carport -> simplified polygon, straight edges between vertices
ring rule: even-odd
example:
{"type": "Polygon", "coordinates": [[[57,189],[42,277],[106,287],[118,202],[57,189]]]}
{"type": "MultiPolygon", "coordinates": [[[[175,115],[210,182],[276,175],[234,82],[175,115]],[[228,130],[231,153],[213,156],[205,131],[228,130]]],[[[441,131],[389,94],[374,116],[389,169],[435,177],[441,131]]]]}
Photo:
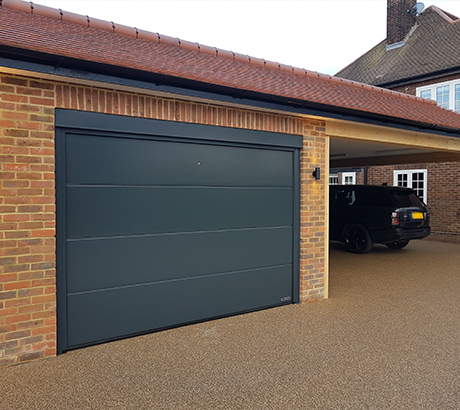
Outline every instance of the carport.
{"type": "Polygon", "coordinates": [[[343,121],[328,121],[326,125],[326,133],[330,138],[330,168],[345,168],[430,162],[460,161],[460,145],[458,138],[447,138],[441,137],[438,131],[421,132],[409,126],[404,126],[396,128],[386,126],[359,124],[343,121]]]}

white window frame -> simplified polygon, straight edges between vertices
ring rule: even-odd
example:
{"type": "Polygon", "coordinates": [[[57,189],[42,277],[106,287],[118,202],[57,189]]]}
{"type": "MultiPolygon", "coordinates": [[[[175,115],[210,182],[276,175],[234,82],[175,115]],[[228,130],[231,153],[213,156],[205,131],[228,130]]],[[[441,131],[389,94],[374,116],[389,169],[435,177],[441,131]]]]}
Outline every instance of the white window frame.
{"type": "Polygon", "coordinates": [[[356,185],[356,172],[343,172],[342,175],[342,185],[356,185]],[[347,178],[351,178],[352,183],[348,182],[347,184],[347,178]]]}
{"type": "Polygon", "coordinates": [[[427,169],[412,169],[410,170],[394,170],[394,179],[393,184],[394,186],[398,186],[398,175],[407,174],[408,176],[408,187],[412,189],[412,175],[418,173],[422,173],[423,175],[424,186],[423,187],[423,197],[421,197],[421,198],[426,205],[427,201],[427,169]]]}
{"type": "Polygon", "coordinates": [[[339,177],[338,178],[338,173],[331,173],[333,174],[329,174],[329,185],[338,185],[339,177]]]}
{"type": "Polygon", "coordinates": [[[457,111],[455,105],[455,86],[460,84],[460,77],[459,79],[433,84],[426,86],[416,88],[416,96],[421,97],[422,92],[430,91],[432,100],[436,101],[437,93],[437,88],[442,87],[449,86],[449,100],[448,107],[444,107],[446,108],[460,113],[460,102],[457,100],[457,111]]]}

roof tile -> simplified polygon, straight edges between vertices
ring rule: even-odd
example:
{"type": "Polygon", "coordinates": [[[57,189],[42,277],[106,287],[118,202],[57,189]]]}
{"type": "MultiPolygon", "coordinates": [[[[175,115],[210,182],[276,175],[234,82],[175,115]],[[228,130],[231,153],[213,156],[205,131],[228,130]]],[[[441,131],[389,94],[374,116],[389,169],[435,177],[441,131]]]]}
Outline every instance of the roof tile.
{"type": "Polygon", "coordinates": [[[37,7],[37,13],[31,13],[30,4],[17,0],[3,0],[0,10],[0,45],[132,69],[192,80],[200,82],[283,97],[296,100],[338,107],[360,112],[414,121],[428,125],[433,124],[460,130],[460,115],[441,109],[427,100],[394,92],[389,92],[363,84],[282,64],[267,61],[207,46],[200,45],[170,37],[117,25],[107,22],[93,27],[86,17],[65,12],[59,13],[52,9],[37,7]],[[117,31],[117,27],[124,28],[117,31]]]}
{"type": "Polygon", "coordinates": [[[434,6],[430,6],[416,17],[416,24],[402,47],[386,50],[386,39],[380,43],[336,74],[338,76],[375,85],[385,86],[403,80],[422,77],[435,72],[460,68],[460,55],[457,51],[460,43],[460,19],[434,6]]]}

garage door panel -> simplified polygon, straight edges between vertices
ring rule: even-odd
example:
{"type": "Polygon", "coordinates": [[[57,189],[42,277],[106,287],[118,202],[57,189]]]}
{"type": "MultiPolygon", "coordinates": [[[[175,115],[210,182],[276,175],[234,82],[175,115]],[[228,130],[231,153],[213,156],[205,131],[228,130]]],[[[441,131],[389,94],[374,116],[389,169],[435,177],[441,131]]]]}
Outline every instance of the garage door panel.
{"type": "Polygon", "coordinates": [[[183,124],[178,128],[174,122],[143,120],[143,135],[139,134],[137,119],[91,113],[88,124],[85,113],[67,112],[65,118],[73,121],[71,126],[58,125],[56,131],[58,339],[58,352],[183,324],[291,303],[298,300],[300,180],[299,176],[301,136],[279,134],[208,126],[195,128],[193,124],[183,124]],[[105,126],[112,119],[122,128],[110,131],[105,126]]]}
{"type": "Polygon", "coordinates": [[[68,296],[68,347],[90,344],[100,341],[189,322],[287,303],[292,299],[292,267],[288,266],[226,274],[124,288],[77,294],[68,296]]]}
{"type": "Polygon", "coordinates": [[[292,227],[281,227],[283,228],[247,229],[234,231],[204,232],[189,234],[157,235],[151,236],[89,240],[68,241],[68,259],[73,262],[69,264],[67,286],[70,293],[169,280],[265,267],[292,264],[292,227]]]}
{"type": "Polygon", "coordinates": [[[293,186],[293,175],[292,171],[293,153],[288,151],[244,148],[218,145],[186,143],[124,138],[99,138],[89,135],[72,134],[67,136],[66,144],[67,160],[67,182],[72,184],[159,185],[205,185],[228,186],[293,186]]]}
{"type": "Polygon", "coordinates": [[[242,188],[215,188],[205,187],[201,188],[173,187],[100,187],[70,186],[67,190],[67,237],[73,238],[104,237],[108,236],[150,234],[170,232],[185,232],[201,230],[234,229],[249,227],[292,226],[293,192],[292,188],[262,188],[258,189],[242,188]]]}

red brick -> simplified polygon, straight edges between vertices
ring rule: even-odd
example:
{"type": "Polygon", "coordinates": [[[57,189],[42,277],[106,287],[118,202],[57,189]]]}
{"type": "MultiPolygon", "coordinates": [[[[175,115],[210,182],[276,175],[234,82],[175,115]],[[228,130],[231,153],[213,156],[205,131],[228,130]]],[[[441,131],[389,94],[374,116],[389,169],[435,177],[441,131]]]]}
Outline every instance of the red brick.
{"type": "Polygon", "coordinates": [[[55,184],[55,182],[53,181],[39,181],[33,180],[35,181],[31,181],[31,187],[44,188],[54,188],[55,184]]]}
{"type": "Polygon", "coordinates": [[[12,257],[8,258],[1,258],[0,261],[0,266],[4,265],[8,265],[12,264],[16,262],[16,258],[11,258],[12,257]]]}
{"type": "Polygon", "coordinates": [[[22,338],[30,336],[31,334],[30,330],[21,330],[23,331],[19,331],[8,333],[5,336],[5,340],[13,340],[22,338]]]}
{"type": "Polygon", "coordinates": [[[0,275],[0,282],[3,283],[7,282],[16,281],[18,276],[17,274],[4,274],[0,275]]]}
{"type": "Polygon", "coordinates": [[[24,353],[20,354],[19,357],[19,362],[23,362],[35,360],[37,359],[45,356],[45,352],[43,351],[34,351],[36,352],[24,353]]]}
{"type": "Polygon", "coordinates": [[[29,100],[27,96],[24,96],[13,94],[4,93],[0,95],[2,101],[6,102],[23,103],[28,103],[28,99],[29,100]]]}
{"type": "MultiPolygon", "coordinates": [[[[30,104],[46,106],[55,106],[54,99],[43,98],[35,97],[30,97],[30,104]]],[[[25,101],[20,101],[23,102],[25,101]]]]}
{"type": "Polygon", "coordinates": [[[12,307],[25,306],[30,304],[31,300],[30,298],[16,298],[18,299],[6,300],[5,303],[5,307],[12,307]]]}
{"type": "MultiPolygon", "coordinates": [[[[37,335],[41,335],[51,333],[55,333],[56,331],[56,325],[52,325],[50,326],[46,326],[35,329],[32,330],[32,334],[33,336],[37,335]]],[[[8,334],[7,335],[8,337],[8,334]]]]}
{"type": "Polygon", "coordinates": [[[10,324],[24,322],[30,320],[31,316],[30,314],[21,314],[23,315],[10,316],[6,317],[5,320],[6,324],[10,324]]]}
{"type": "MultiPolygon", "coordinates": [[[[16,290],[20,289],[29,288],[30,286],[30,281],[20,281],[18,282],[9,282],[4,284],[4,287],[5,291],[12,290],[16,290]]],[[[26,270],[24,269],[18,269],[21,270],[26,270]]],[[[24,266],[28,266],[26,265],[21,265],[24,266]]]]}
{"type": "Polygon", "coordinates": [[[43,270],[54,269],[56,265],[54,262],[44,262],[40,263],[36,263],[31,265],[31,270],[43,270]]]}
{"type": "Polygon", "coordinates": [[[0,213],[11,213],[16,211],[16,207],[14,206],[0,206],[0,213]]]}
{"type": "Polygon", "coordinates": [[[10,325],[2,325],[4,326],[0,326],[0,333],[7,333],[12,331],[15,330],[14,326],[10,325]]]}
{"type": "Polygon", "coordinates": [[[55,234],[55,230],[53,229],[44,229],[42,230],[36,230],[32,231],[32,237],[45,237],[54,236],[55,234]]]}
{"type": "Polygon", "coordinates": [[[39,336],[34,336],[23,339],[21,339],[20,344],[22,345],[26,345],[39,343],[43,342],[44,337],[42,336],[44,335],[37,335],[39,336]]]}
{"type": "Polygon", "coordinates": [[[26,87],[28,85],[28,81],[26,79],[18,78],[19,77],[5,76],[7,77],[2,77],[1,82],[4,84],[9,84],[26,87]]]}
{"type": "Polygon", "coordinates": [[[6,215],[2,218],[5,222],[14,221],[26,221],[30,219],[30,218],[28,215],[24,214],[14,214],[10,215],[6,215]]]}
{"type": "Polygon", "coordinates": [[[32,287],[46,286],[51,285],[55,285],[56,281],[56,279],[54,278],[48,278],[44,279],[32,280],[32,287]]]}
{"type": "Polygon", "coordinates": [[[22,272],[18,274],[18,279],[21,280],[27,280],[38,279],[43,277],[43,272],[41,271],[25,271],[27,272],[22,272]]]}
{"type": "Polygon", "coordinates": [[[35,80],[31,80],[29,84],[29,86],[33,88],[37,88],[43,90],[54,90],[55,86],[51,83],[47,83],[35,80]]]}
{"type": "Polygon", "coordinates": [[[30,305],[26,305],[22,306],[17,309],[17,313],[36,312],[41,311],[44,309],[44,305],[42,303],[38,303],[36,304],[30,305]]]}
{"type": "Polygon", "coordinates": [[[42,319],[37,319],[39,320],[20,321],[17,322],[17,324],[18,330],[25,329],[29,329],[29,330],[36,327],[40,327],[44,325],[45,323],[46,322],[42,319]]]}
{"type": "Polygon", "coordinates": [[[32,298],[32,302],[33,304],[51,302],[55,302],[55,295],[49,295],[45,296],[35,296],[32,298]]]}
{"type": "MultiPolygon", "coordinates": [[[[4,308],[0,310],[0,315],[1,317],[5,317],[17,314],[18,312],[18,308],[14,307],[10,307],[12,308],[4,308]]],[[[2,297],[2,293],[0,293],[0,298],[2,297]]],[[[13,299],[15,296],[14,294],[13,299]]],[[[6,293],[8,292],[3,292],[6,293]]]]}

